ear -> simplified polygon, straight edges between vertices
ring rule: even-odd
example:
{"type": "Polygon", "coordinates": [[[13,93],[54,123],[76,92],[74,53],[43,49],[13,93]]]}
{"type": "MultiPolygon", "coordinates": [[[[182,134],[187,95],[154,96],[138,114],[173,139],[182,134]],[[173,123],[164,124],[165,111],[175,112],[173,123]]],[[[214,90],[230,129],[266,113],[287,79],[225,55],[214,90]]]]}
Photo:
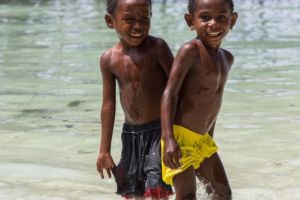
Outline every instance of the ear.
{"type": "Polygon", "coordinates": [[[190,30],[194,30],[195,28],[193,22],[193,16],[191,14],[187,13],[184,15],[185,20],[187,24],[190,28],[190,30]]]}
{"type": "Polygon", "coordinates": [[[238,17],[238,13],[237,12],[233,12],[231,18],[230,29],[232,29],[236,22],[238,17]]]}
{"type": "Polygon", "coordinates": [[[105,21],[108,27],[112,29],[114,28],[113,17],[111,14],[105,14],[105,18],[104,16],[105,20],[105,21]]]}

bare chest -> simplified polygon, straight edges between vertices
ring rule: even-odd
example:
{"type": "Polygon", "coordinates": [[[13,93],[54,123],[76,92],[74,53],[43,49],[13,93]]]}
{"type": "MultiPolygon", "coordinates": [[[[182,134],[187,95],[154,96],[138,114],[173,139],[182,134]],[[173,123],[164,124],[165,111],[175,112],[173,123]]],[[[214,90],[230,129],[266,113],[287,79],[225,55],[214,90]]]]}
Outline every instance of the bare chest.
{"type": "Polygon", "coordinates": [[[204,57],[196,62],[191,70],[188,75],[189,76],[188,78],[190,86],[193,85],[194,90],[197,92],[204,90],[212,92],[219,92],[223,91],[224,86],[227,80],[230,67],[230,66],[227,61],[223,55],[224,54],[209,54],[204,57]]]}
{"type": "Polygon", "coordinates": [[[160,79],[163,74],[163,72],[158,62],[153,55],[149,54],[141,56],[140,54],[139,56],[135,55],[123,55],[117,58],[117,62],[115,63],[113,71],[118,81],[121,85],[126,85],[130,84],[133,88],[137,88],[143,85],[152,84],[150,83],[156,80],[156,79],[160,79]]]}

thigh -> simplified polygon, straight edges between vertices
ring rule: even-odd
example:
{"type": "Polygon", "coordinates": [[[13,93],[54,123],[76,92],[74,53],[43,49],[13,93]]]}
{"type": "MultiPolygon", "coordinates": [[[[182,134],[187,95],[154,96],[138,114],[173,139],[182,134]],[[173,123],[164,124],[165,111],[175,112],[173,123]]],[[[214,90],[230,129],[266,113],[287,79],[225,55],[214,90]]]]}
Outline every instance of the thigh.
{"type": "Polygon", "coordinates": [[[153,132],[155,133],[148,133],[150,134],[144,137],[146,138],[143,138],[144,142],[144,146],[140,147],[143,148],[145,152],[144,159],[143,168],[143,172],[146,177],[153,177],[159,179],[161,179],[161,166],[160,147],[160,134],[153,132]]]}
{"type": "Polygon", "coordinates": [[[196,174],[200,181],[208,182],[214,192],[218,194],[230,194],[231,192],[228,180],[222,163],[220,158],[217,153],[216,153],[211,156],[211,157],[207,158],[201,163],[200,168],[196,170],[196,174]]]}
{"type": "Polygon", "coordinates": [[[152,136],[155,137],[150,141],[151,145],[145,149],[147,149],[147,155],[145,155],[144,162],[143,171],[145,179],[146,177],[145,187],[148,188],[160,188],[165,189],[168,191],[172,191],[171,187],[163,182],[162,177],[161,157],[160,154],[160,135],[156,136],[152,136]]]}
{"type": "Polygon", "coordinates": [[[188,169],[181,173],[175,176],[173,181],[174,183],[174,187],[176,195],[176,199],[180,200],[183,199],[196,199],[196,179],[195,172],[192,166],[188,168],[188,169]]]}

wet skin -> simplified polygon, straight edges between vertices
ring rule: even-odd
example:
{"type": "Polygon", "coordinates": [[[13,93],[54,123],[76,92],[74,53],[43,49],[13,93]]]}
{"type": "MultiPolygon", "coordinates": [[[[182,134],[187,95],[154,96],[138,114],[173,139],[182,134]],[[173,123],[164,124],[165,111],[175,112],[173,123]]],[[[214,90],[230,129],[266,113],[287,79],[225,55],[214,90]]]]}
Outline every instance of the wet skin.
{"type": "MultiPolygon", "coordinates": [[[[186,22],[191,29],[197,31],[197,38],[190,41],[182,46],[175,58],[167,85],[163,95],[161,116],[162,122],[162,136],[165,146],[163,160],[166,165],[171,168],[176,168],[180,167],[180,163],[181,151],[174,138],[172,127],[172,123],[180,125],[200,134],[204,134],[208,132],[213,136],[214,128],[217,117],[221,107],[223,93],[228,74],[234,59],[231,53],[225,50],[220,48],[222,40],[233,26],[237,18],[237,13],[232,12],[226,0],[198,0],[196,4],[196,9],[194,13],[185,15],[186,22]]],[[[221,161],[217,153],[212,156],[204,160],[199,169],[195,170],[191,167],[184,172],[174,177],[174,185],[176,193],[176,199],[196,199],[196,194],[195,173],[200,179],[210,183],[212,186],[207,188],[208,192],[215,191],[215,199],[231,199],[231,192],[227,178],[221,161]]]]}
{"type": "Polygon", "coordinates": [[[167,80],[173,60],[173,56],[168,46],[164,40],[148,35],[150,26],[151,6],[146,0],[125,0],[117,6],[114,14],[106,14],[105,19],[108,26],[117,32],[120,41],[111,48],[102,54],[100,61],[100,67],[102,75],[103,85],[103,99],[101,111],[101,120],[102,130],[99,154],[97,161],[97,169],[103,179],[104,177],[103,169],[107,172],[108,176],[111,177],[111,170],[115,165],[110,153],[115,113],[116,95],[116,86],[118,83],[120,95],[120,100],[125,117],[125,122],[129,124],[144,124],[160,118],[160,104],[163,91],[166,85],[167,80]]]}

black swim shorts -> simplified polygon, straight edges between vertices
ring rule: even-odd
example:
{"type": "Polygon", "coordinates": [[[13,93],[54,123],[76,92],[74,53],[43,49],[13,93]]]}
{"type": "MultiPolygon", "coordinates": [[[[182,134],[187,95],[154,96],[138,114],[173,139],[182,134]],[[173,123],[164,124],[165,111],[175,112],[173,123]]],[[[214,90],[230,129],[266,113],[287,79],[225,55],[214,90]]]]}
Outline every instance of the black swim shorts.
{"type": "Polygon", "coordinates": [[[138,197],[142,197],[149,198],[147,197],[164,198],[172,194],[172,190],[171,186],[167,185],[162,181],[161,168],[160,145],[161,131],[160,120],[154,120],[156,121],[141,125],[132,125],[124,124],[122,134],[122,150],[121,159],[118,165],[112,170],[117,184],[117,194],[121,195],[126,198],[138,197]]]}

